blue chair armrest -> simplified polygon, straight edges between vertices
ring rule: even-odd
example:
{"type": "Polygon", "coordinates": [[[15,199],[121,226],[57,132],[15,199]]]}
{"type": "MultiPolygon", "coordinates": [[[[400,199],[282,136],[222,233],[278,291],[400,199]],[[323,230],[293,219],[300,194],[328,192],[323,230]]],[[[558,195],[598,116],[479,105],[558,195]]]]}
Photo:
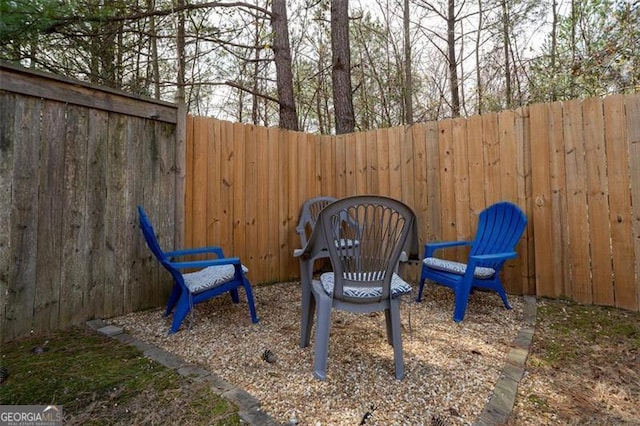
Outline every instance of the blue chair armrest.
{"type": "Polygon", "coordinates": [[[224,258],[224,256],[222,248],[217,246],[211,246],[207,247],[177,250],[169,252],[165,252],[166,258],[171,258],[191,255],[200,254],[205,254],[209,253],[214,254],[220,259],[224,258]]]}
{"type": "Polygon", "coordinates": [[[469,260],[477,262],[493,262],[506,260],[518,257],[516,252],[507,252],[505,253],[500,253],[485,255],[478,255],[470,256],[469,260]]]}
{"type": "Polygon", "coordinates": [[[441,242],[429,243],[425,244],[424,257],[433,257],[433,253],[437,250],[439,250],[452,247],[467,246],[471,245],[473,243],[470,241],[451,241],[447,242],[441,242]]]}
{"type": "Polygon", "coordinates": [[[232,265],[241,265],[240,258],[238,257],[229,257],[231,258],[216,259],[200,260],[196,261],[176,262],[169,262],[171,266],[177,269],[198,268],[203,268],[211,266],[232,265]]]}

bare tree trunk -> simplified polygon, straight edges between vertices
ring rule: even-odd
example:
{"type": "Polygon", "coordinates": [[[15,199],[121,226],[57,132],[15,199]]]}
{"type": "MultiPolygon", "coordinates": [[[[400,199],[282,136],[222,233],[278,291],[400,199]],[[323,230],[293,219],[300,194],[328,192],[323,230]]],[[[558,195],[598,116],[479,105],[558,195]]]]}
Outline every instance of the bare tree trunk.
{"type": "MultiPolygon", "coordinates": [[[[155,20],[155,16],[149,16],[150,34],[150,39],[151,61],[152,75],[154,90],[154,99],[160,99],[160,73],[159,69],[157,39],[155,20]]],[[[155,6],[155,0],[147,0],[147,8],[150,12],[154,10],[155,6]]]]}
{"type": "MultiPolygon", "coordinates": [[[[558,14],[558,9],[557,0],[552,0],[552,17],[551,40],[550,65],[552,75],[557,75],[557,66],[556,62],[557,58],[557,36],[558,14]]],[[[557,92],[556,85],[552,85],[551,101],[557,101],[557,92]]]]}
{"type": "Polygon", "coordinates": [[[477,114],[482,114],[483,110],[483,84],[481,76],[480,51],[481,39],[484,22],[483,0],[478,0],[478,28],[476,36],[475,50],[476,68],[476,86],[477,102],[476,100],[477,108],[477,114]]]}
{"type": "Polygon", "coordinates": [[[410,13],[409,0],[404,0],[403,22],[404,32],[405,81],[405,84],[403,89],[405,109],[405,124],[413,124],[413,108],[412,99],[413,91],[412,68],[412,55],[411,48],[410,25],[410,13]]]}
{"type": "MultiPolygon", "coordinates": [[[[184,11],[180,11],[178,14],[178,21],[176,42],[177,56],[177,88],[176,97],[177,103],[184,103],[185,99],[185,69],[186,65],[185,56],[185,24],[184,11]]],[[[177,0],[178,7],[184,7],[185,0],[177,0]]]]}
{"type": "Polygon", "coordinates": [[[510,42],[509,19],[509,14],[507,4],[507,0],[501,0],[502,12],[503,34],[504,44],[503,48],[504,52],[504,61],[505,59],[504,68],[506,109],[511,108],[513,103],[512,85],[511,78],[510,42]]]}
{"type": "Polygon", "coordinates": [[[273,51],[275,56],[276,80],[279,104],[279,127],[292,130],[298,130],[298,120],[293,89],[293,82],[292,63],[288,30],[288,24],[286,4],[286,0],[273,0],[273,5],[272,9],[273,13],[271,22],[274,33],[273,51]]]}
{"type": "Polygon", "coordinates": [[[455,48],[455,24],[456,20],[455,11],[455,0],[448,0],[447,30],[448,60],[450,80],[451,101],[452,117],[460,117],[460,107],[459,84],[457,70],[457,62],[455,48]]]}
{"type": "Polygon", "coordinates": [[[348,0],[331,0],[331,34],[332,56],[332,74],[334,109],[337,134],[352,133],[355,128],[355,119],[351,83],[349,30],[348,11],[348,0]]]}

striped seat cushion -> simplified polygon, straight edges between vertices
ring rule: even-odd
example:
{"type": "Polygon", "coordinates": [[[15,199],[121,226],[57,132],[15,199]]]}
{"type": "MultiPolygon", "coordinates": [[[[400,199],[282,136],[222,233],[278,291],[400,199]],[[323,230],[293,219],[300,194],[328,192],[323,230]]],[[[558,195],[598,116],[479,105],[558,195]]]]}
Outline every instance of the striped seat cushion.
{"type": "MultiPolygon", "coordinates": [[[[342,293],[346,296],[356,298],[371,298],[380,297],[382,293],[382,287],[367,287],[345,286],[342,293]]],[[[391,287],[392,297],[396,297],[410,293],[412,289],[411,285],[406,282],[394,272],[391,283],[391,287]]],[[[333,296],[334,282],[335,277],[333,272],[322,273],[320,277],[321,283],[324,289],[329,296],[333,296]]]]}
{"type": "MultiPolygon", "coordinates": [[[[463,263],[441,259],[433,257],[428,257],[423,260],[424,265],[430,268],[459,275],[465,275],[467,265],[463,263]]],[[[486,267],[476,267],[474,271],[474,277],[480,279],[487,279],[493,277],[495,273],[494,269],[486,267]]]]}
{"type": "MultiPolygon", "coordinates": [[[[185,284],[191,293],[199,293],[224,284],[233,280],[235,273],[235,269],[234,265],[218,265],[208,267],[196,272],[188,273],[183,275],[185,284]]],[[[248,269],[242,264],[242,269],[244,273],[248,273],[248,269]]]]}

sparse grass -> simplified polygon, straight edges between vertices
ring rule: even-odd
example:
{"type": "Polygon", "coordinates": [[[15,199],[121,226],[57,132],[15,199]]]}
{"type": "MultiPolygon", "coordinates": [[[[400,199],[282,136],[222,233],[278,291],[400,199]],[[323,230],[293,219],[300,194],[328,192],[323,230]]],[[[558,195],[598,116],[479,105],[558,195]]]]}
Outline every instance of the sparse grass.
{"type": "Polygon", "coordinates": [[[8,377],[0,387],[0,404],[7,405],[55,404],[64,406],[65,424],[113,425],[118,424],[155,424],[169,421],[174,424],[240,425],[236,407],[215,393],[205,383],[196,383],[161,365],[143,356],[139,350],[131,346],[81,328],[72,328],[51,334],[8,343],[2,346],[0,364],[8,370],[8,377]]]}
{"type": "Polygon", "coordinates": [[[509,425],[537,424],[560,425],[572,424],[609,425],[637,425],[640,417],[640,313],[605,307],[582,305],[559,300],[538,300],[537,324],[531,352],[527,362],[526,377],[520,385],[515,409],[509,421],[509,425]]]}

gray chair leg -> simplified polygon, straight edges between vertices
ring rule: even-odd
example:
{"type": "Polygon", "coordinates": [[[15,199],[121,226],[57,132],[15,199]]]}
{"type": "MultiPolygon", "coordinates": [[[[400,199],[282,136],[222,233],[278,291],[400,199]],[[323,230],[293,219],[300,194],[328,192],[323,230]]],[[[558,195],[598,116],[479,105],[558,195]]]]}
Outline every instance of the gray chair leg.
{"type": "Polygon", "coordinates": [[[396,298],[391,301],[390,311],[393,346],[395,366],[395,375],[397,380],[402,380],[404,376],[403,349],[402,346],[401,325],[400,308],[400,299],[396,298]]]}
{"type": "Polygon", "coordinates": [[[327,297],[321,297],[321,300],[316,301],[317,316],[316,325],[314,364],[314,376],[319,379],[324,381],[326,378],[326,370],[328,354],[330,327],[330,319],[332,307],[331,299],[327,297]]]}

